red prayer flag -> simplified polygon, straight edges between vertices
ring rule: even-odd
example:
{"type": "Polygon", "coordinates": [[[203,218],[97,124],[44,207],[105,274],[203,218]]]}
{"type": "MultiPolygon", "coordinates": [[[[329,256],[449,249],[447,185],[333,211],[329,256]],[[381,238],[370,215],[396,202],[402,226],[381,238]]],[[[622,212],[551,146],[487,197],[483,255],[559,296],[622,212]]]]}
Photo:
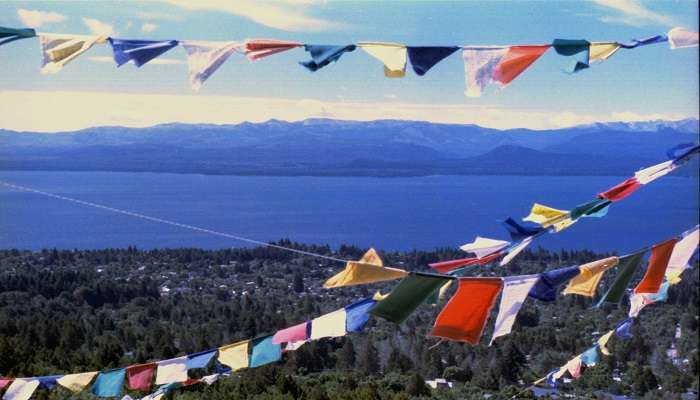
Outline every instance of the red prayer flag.
{"type": "Polygon", "coordinates": [[[634,290],[634,294],[641,293],[654,294],[658,293],[664,277],[674,247],[678,240],[675,238],[666,241],[653,247],[646,272],[642,280],[634,290]]]}
{"type": "Polygon", "coordinates": [[[502,287],[502,278],[460,278],[458,289],[437,318],[431,332],[433,336],[476,344],[478,343],[489,314],[502,287]]]}
{"type": "Polygon", "coordinates": [[[430,267],[441,273],[447,273],[457,268],[462,267],[479,264],[484,265],[498,258],[505,253],[498,252],[481,258],[474,257],[454,260],[445,261],[434,263],[429,264],[430,267]]]}
{"type": "Polygon", "coordinates": [[[251,61],[255,61],[273,54],[285,51],[296,47],[300,47],[301,43],[290,41],[284,41],[268,39],[256,39],[254,40],[246,40],[244,44],[244,51],[247,58],[251,61]]]}
{"type": "Polygon", "coordinates": [[[308,334],[308,327],[309,321],[287,328],[280,330],[276,333],[274,335],[272,339],[272,344],[277,344],[294,342],[303,341],[309,338],[308,334]]]}
{"type": "Polygon", "coordinates": [[[13,382],[14,378],[10,378],[0,377],[0,391],[11,384],[13,382]]]}
{"type": "Polygon", "coordinates": [[[540,57],[550,48],[550,45],[542,45],[540,46],[511,46],[495,70],[493,76],[494,80],[498,81],[504,85],[512,81],[540,57]]]}
{"type": "Polygon", "coordinates": [[[617,185],[598,195],[599,198],[603,198],[613,202],[621,200],[625,198],[635,191],[641,186],[634,176],[617,185]]]}
{"type": "Polygon", "coordinates": [[[133,390],[150,391],[154,373],[157,367],[156,363],[149,363],[147,364],[143,364],[128,366],[126,369],[128,383],[128,387],[133,390]]]}

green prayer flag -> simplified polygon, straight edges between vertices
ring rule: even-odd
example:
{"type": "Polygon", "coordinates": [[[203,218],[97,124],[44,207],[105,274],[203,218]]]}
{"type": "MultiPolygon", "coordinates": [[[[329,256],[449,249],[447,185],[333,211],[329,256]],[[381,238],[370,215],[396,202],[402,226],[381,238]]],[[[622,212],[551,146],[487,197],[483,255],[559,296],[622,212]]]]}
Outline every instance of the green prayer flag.
{"type": "Polygon", "coordinates": [[[18,29],[0,26],[0,45],[8,43],[15,40],[33,37],[36,36],[35,30],[30,28],[18,29]]]}
{"type": "Polygon", "coordinates": [[[401,281],[397,287],[383,300],[378,302],[376,306],[370,310],[370,313],[396,323],[401,323],[422,303],[433,293],[437,291],[444,284],[452,278],[432,274],[412,273],[401,281]]]}
{"type": "Polygon", "coordinates": [[[596,307],[600,307],[604,302],[619,303],[623,296],[628,286],[634,275],[642,263],[647,249],[619,258],[619,262],[618,267],[619,271],[614,281],[605,294],[596,305],[596,307]]]}
{"type": "Polygon", "coordinates": [[[581,217],[591,216],[595,217],[604,216],[603,212],[607,213],[606,208],[612,203],[606,199],[597,199],[592,201],[579,205],[572,209],[570,213],[570,218],[575,221],[581,217]]]}

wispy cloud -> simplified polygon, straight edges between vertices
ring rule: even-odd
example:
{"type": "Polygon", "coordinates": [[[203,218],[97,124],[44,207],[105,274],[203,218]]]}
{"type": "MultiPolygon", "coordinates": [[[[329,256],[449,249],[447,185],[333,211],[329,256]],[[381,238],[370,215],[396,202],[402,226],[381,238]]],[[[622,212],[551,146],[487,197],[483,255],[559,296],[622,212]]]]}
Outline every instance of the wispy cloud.
{"type": "Polygon", "coordinates": [[[19,8],[17,12],[18,17],[23,24],[33,28],[37,28],[49,24],[63,22],[68,18],[64,15],[56,12],[48,12],[36,10],[31,10],[19,8]]]}
{"type": "Polygon", "coordinates": [[[444,123],[467,123],[502,129],[513,128],[550,129],[597,122],[628,121],[639,121],[661,119],[675,120],[698,115],[683,115],[668,113],[643,114],[621,110],[599,115],[591,115],[572,112],[552,112],[521,110],[483,105],[449,104],[417,104],[397,102],[326,102],[310,99],[295,100],[275,98],[232,96],[176,95],[106,92],[35,91],[0,91],[0,103],[7,105],[0,108],[0,128],[16,130],[53,132],[80,129],[93,126],[116,125],[139,127],[172,122],[229,124],[247,121],[254,122],[266,121],[272,118],[293,121],[314,117],[322,117],[349,120],[371,120],[384,119],[421,120],[444,123]],[[72,110],[81,110],[81,118],[66,118],[72,110]],[[42,109],[42,118],[37,118],[26,109],[42,109]]]}
{"type": "Polygon", "coordinates": [[[158,25],[157,24],[146,22],[148,23],[143,23],[141,27],[141,31],[145,33],[149,33],[155,31],[158,27],[158,25]]]}
{"type": "Polygon", "coordinates": [[[306,12],[308,7],[319,3],[318,1],[308,0],[271,0],[263,2],[256,0],[238,0],[234,1],[224,0],[200,0],[196,1],[186,0],[161,0],[167,3],[189,10],[203,10],[223,12],[247,18],[260,24],[285,31],[320,31],[338,28],[344,25],[310,16],[306,12]]]}
{"type": "Polygon", "coordinates": [[[88,27],[92,34],[97,35],[113,36],[115,33],[113,26],[96,19],[92,18],[82,18],[83,23],[88,27]]]}
{"type": "Polygon", "coordinates": [[[600,8],[607,11],[613,11],[614,15],[604,15],[597,18],[602,22],[635,26],[656,25],[660,25],[669,27],[676,25],[673,17],[661,13],[655,12],[645,6],[638,0],[591,0],[600,8]]]}
{"type": "MultiPolygon", "coordinates": [[[[174,59],[160,57],[149,61],[148,64],[151,65],[179,65],[186,63],[182,60],[174,59]]],[[[107,56],[90,56],[92,57],[87,57],[90,61],[106,63],[114,63],[114,58],[107,56]]]]}

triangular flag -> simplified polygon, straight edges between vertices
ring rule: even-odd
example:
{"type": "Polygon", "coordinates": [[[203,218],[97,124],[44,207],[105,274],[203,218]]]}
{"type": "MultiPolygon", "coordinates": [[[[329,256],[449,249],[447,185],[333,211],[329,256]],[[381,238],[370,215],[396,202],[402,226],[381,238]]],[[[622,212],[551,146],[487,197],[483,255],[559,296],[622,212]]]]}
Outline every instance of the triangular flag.
{"type": "Polygon", "coordinates": [[[34,29],[24,28],[26,29],[17,29],[6,27],[0,27],[0,46],[11,42],[16,40],[34,37],[36,33],[34,29]]]}
{"type": "Polygon", "coordinates": [[[466,244],[461,246],[460,249],[466,252],[474,253],[477,258],[482,258],[486,256],[499,251],[510,245],[511,243],[507,241],[485,238],[477,236],[473,242],[466,244]]]}
{"type": "Polygon", "coordinates": [[[284,41],[269,39],[254,39],[244,41],[244,51],[247,58],[251,61],[256,61],[268,56],[302,46],[301,43],[290,41],[284,41]]]}
{"type": "Polygon", "coordinates": [[[694,47],[698,46],[699,38],[698,32],[689,31],[681,27],[677,27],[672,29],[668,32],[668,41],[671,49],[685,48],[690,47],[694,47]]]}
{"type": "Polygon", "coordinates": [[[79,373],[67,375],[57,379],[57,384],[69,390],[74,393],[81,392],[92,380],[98,373],[97,371],[93,372],[79,373]]]}
{"type": "Polygon", "coordinates": [[[357,44],[361,49],[380,61],[384,64],[384,73],[386,77],[393,78],[400,78],[405,76],[405,71],[407,60],[407,51],[405,46],[397,43],[373,42],[361,42],[357,44]]]}
{"type": "Polygon", "coordinates": [[[408,274],[406,271],[394,268],[383,267],[383,263],[374,249],[370,249],[358,262],[350,261],[348,262],[345,269],[327,280],[324,284],[324,288],[331,288],[372,283],[402,278],[408,274]]]}
{"type": "Polygon", "coordinates": [[[158,57],[168,51],[177,46],[179,42],[176,40],[166,40],[162,41],[148,40],[141,40],[119,39],[109,37],[109,41],[112,47],[113,53],[113,58],[119,67],[131,60],[139,68],[153,59],[158,57]]]}
{"type": "Polygon", "coordinates": [[[490,342],[490,346],[497,337],[503,336],[509,334],[516,319],[518,313],[530,290],[539,278],[539,275],[524,275],[520,276],[511,276],[503,278],[503,291],[500,302],[498,315],[494,327],[494,331],[490,342]]]}
{"type": "Polygon", "coordinates": [[[608,356],[612,354],[610,352],[606,347],[609,340],[615,332],[615,330],[613,329],[598,339],[597,343],[600,349],[601,353],[608,356]]]}
{"type": "Polygon", "coordinates": [[[108,39],[103,36],[94,36],[55,34],[38,33],[43,56],[41,74],[55,73],[61,70],[65,65],[85,52],[95,44],[102,44],[108,39]]]}
{"type": "Polygon", "coordinates": [[[430,47],[407,47],[408,57],[414,70],[417,75],[422,76],[435,65],[459,49],[460,48],[455,46],[447,47],[428,46],[430,47]]]}
{"type": "Polygon", "coordinates": [[[572,279],[564,290],[563,294],[567,295],[572,294],[576,294],[589,297],[594,297],[597,287],[605,272],[619,263],[619,259],[616,257],[609,257],[607,258],[591,262],[580,266],[580,274],[572,279]]]}
{"type": "Polygon", "coordinates": [[[204,82],[236,51],[240,48],[240,42],[213,42],[191,41],[182,41],[181,43],[187,53],[188,59],[189,81],[193,90],[199,90],[204,82]]]}
{"type": "Polygon", "coordinates": [[[462,54],[464,65],[466,90],[465,95],[469,97],[480,97],[485,87],[493,82],[494,72],[507,52],[508,47],[463,47],[462,54]]]}

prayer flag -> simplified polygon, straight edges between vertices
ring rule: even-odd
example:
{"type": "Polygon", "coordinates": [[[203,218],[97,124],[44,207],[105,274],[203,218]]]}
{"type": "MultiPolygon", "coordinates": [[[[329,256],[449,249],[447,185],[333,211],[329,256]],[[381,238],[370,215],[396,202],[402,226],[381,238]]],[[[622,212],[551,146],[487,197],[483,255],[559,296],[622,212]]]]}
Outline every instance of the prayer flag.
{"type": "Polygon", "coordinates": [[[540,275],[540,279],[536,282],[529,292],[529,296],[542,301],[551,302],[555,300],[558,286],[574,278],[580,274],[580,266],[573,266],[571,267],[561,268],[554,270],[548,271],[540,275]]]}
{"type": "Polygon", "coordinates": [[[11,384],[14,379],[15,378],[12,378],[0,377],[0,391],[11,384]]]}
{"type": "Polygon", "coordinates": [[[657,35],[641,39],[634,39],[629,42],[622,43],[618,43],[622,48],[629,49],[652,44],[660,43],[668,41],[668,37],[665,35],[657,35]]]}
{"type": "Polygon", "coordinates": [[[12,381],[8,388],[4,393],[3,400],[29,400],[34,392],[40,384],[38,380],[34,379],[29,379],[17,378],[12,381]]]}
{"type": "Polygon", "coordinates": [[[628,179],[608,190],[599,194],[598,197],[609,200],[613,202],[621,200],[627,197],[635,191],[640,187],[640,183],[634,177],[628,179]]]}
{"type": "Polygon", "coordinates": [[[340,309],[316,318],[311,321],[311,340],[315,340],[327,337],[343,337],[346,333],[346,328],[347,316],[345,308],[340,309]]]}
{"type": "Polygon", "coordinates": [[[634,290],[634,294],[641,293],[657,293],[663,280],[674,247],[678,240],[679,239],[674,238],[652,247],[651,254],[645,275],[641,281],[634,290]]]}
{"type": "Polygon", "coordinates": [[[0,46],[11,42],[16,40],[34,37],[36,33],[34,29],[24,28],[26,29],[17,29],[6,27],[0,27],[0,46]]]}
{"type": "Polygon", "coordinates": [[[560,210],[536,203],[532,207],[530,214],[522,220],[536,223],[545,228],[553,226],[556,233],[562,230],[574,223],[572,219],[568,217],[570,211],[564,210],[560,210]]]}
{"type": "Polygon", "coordinates": [[[460,249],[466,252],[474,253],[477,258],[482,258],[488,255],[495,253],[511,244],[510,242],[501,240],[490,239],[477,236],[474,241],[461,246],[460,249]]]}
{"type": "Polygon", "coordinates": [[[119,39],[110,37],[108,40],[112,46],[113,54],[113,58],[119,67],[131,60],[139,68],[153,59],[158,57],[168,51],[177,46],[179,42],[175,40],[155,41],[157,40],[141,40],[119,39]]]}
{"type": "Polygon", "coordinates": [[[485,265],[494,260],[504,255],[506,253],[500,252],[491,254],[482,258],[468,258],[446,261],[435,263],[428,264],[430,267],[441,273],[448,273],[453,271],[459,268],[477,264],[481,265],[485,265]]]}
{"type": "Polygon", "coordinates": [[[370,314],[381,317],[398,324],[402,323],[406,318],[436,290],[450,279],[442,276],[422,273],[411,273],[398,284],[385,299],[379,302],[370,310],[370,314]]]}
{"type": "Polygon", "coordinates": [[[684,270],[690,268],[690,260],[698,247],[700,240],[700,235],[699,228],[697,225],[695,228],[684,233],[681,240],[675,245],[665,273],[666,278],[672,285],[681,281],[680,277],[684,270]]]}
{"type": "Polygon", "coordinates": [[[57,384],[69,390],[74,393],[81,392],[93,379],[98,373],[97,371],[93,372],[79,373],[74,374],[66,375],[57,379],[57,384]]]}
{"type": "Polygon", "coordinates": [[[509,233],[513,241],[519,241],[528,237],[536,235],[541,233],[547,229],[540,227],[529,227],[518,224],[518,223],[510,217],[503,221],[502,220],[502,224],[509,233]]]}
{"type": "Polygon", "coordinates": [[[407,61],[407,51],[405,46],[397,43],[371,42],[361,42],[357,44],[361,49],[380,61],[384,64],[384,76],[392,78],[400,78],[405,76],[405,69],[407,61]]]}
{"type": "Polygon", "coordinates": [[[597,304],[596,307],[600,307],[605,302],[619,303],[623,296],[627,287],[634,276],[635,273],[642,263],[646,250],[643,250],[636,253],[619,258],[619,271],[614,281],[597,304]]]}
{"type": "Polygon", "coordinates": [[[587,366],[594,366],[599,362],[598,347],[599,346],[593,346],[585,351],[585,352],[581,354],[581,361],[587,366]]]}
{"type": "Polygon", "coordinates": [[[685,48],[690,47],[694,47],[698,46],[699,38],[698,32],[689,31],[681,27],[677,27],[672,29],[668,32],[668,41],[671,49],[685,48]]]}
{"type": "Polygon", "coordinates": [[[346,332],[354,332],[361,331],[369,320],[369,311],[377,304],[377,300],[371,297],[369,297],[349,305],[345,307],[346,317],[346,332]]]}
{"type": "Polygon", "coordinates": [[[499,310],[490,344],[491,345],[497,337],[503,336],[509,334],[516,319],[518,313],[530,290],[539,278],[539,275],[524,275],[520,276],[511,276],[503,278],[503,291],[499,306],[499,310]]]}
{"type": "Polygon", "coordinates": [[[580,355],[575,357],[569,361],[565,365],[565,369],[569,372],[572,377],[572,378],[576,379],[580,377],[581,373],[581,369],[582,363],[581,357],[580,355]]]}
{"type": "Polygon", "coordinates": [[[641,185],[647,184],[669,173],[675,169],[677,165],[672,161],[674,160],[670,160],[641,170],[640,170],[635,173],[635,178],[641,185]]]}
{"type": "Polygon", "coordinates": [[[155,385],[161,385],[176,382],[183,382],[188,380],[187,367],[187,355],[167,360],[158,361],[157,364],[156,380],[155,385]]]}
{"type": "Polygon", "coordinates": [[[309,52],[312,58],[310,61],[299,62],[299,64],[311,71],[314,72],[321,68],[322,68],[333,62],[337,62],[340,57],[345,53],[354,51],[357,47],[353,45],[338,46],[334,45],[307,45],[304,46],[305,51],[309,52]]]}
{"type": "Polygon", "coordinates": [[[673,160],[673,162],[676,166],[681,165],[688,161],[691,157],[697,153],[700,153],[700,145],[696,145],[693,143],[687,143],[685,144],[681,144],[667,151],[667,155],[673,160]]]}
{"type": "Polygon", "coordinates": [[[346,268],[342,271],[327,280],[324,284],[324,288],[332,288],[372,283],[402,278],[408,274],[406,271],[394,268],[383,267],[383,263],[374,249],[370,249],[360,260],[356,262],[350,261],[346,264],[346,268]]]}
{"type": "Polygon", "coordinates": [[[302,340],[304,341],[290,342],[286,342],[284,350],[285,352],[290,351],[294,351],[298,349],[311,340],[302,340]]]}
{"type": "Polygon", "coordinates": [[[606,60],[618,51],[621,47],[618,43],[614,42],[591,42],[589,50],[589,58],[590,62],[601,62],[606,60]]]}
{"type": "Polygon", "coordinates": [[[466,342],[473,344],[478,344],[489,314],[502,287],[503,283],[502,278],[461,278],[457,281],[459,285],[456,292],[438,316],[431,332],[431,336],[466,342]]]}
{"type": "Polygon", "coordinates": [[[596,199],[595,200],[579,205],[572,209],[570,213],[570,217],[572,220],[576,220],[582,217],[593,217],[600,218],[607,215],[608,210],[611,203],[608,199],[596,199]]]}
{"type": "Polygon", "coordinates": [[[576,294],[589,297],[594,297],[598,284],[607,270],[615,266],[619,263],[619,259],[616,257],[609,257],[604,259],[598,260],[590,263],[584,264],[580,266],[580,275],[573,278],[563,292],[565,295],[572,294],[576,294]]]}
{"type": "Polygon", "coordinates": [[[615,332],[615,330],[614,329],[599,338],[597,342],[598,345],[602,354],[609,356],[611,355],[610,351],[606,347],[609,340],[615,332]]]}
{"type": "Polygon", "coordinates": [[[495,81],[499,82],[504,86],[508,84],[512,81],[546,52],[552,46],[548,45],[534,45],[532,46],[509,46],[508,51],[502,59],[500,63],[496,68],[493,76],[495,81]]]}
{"type": "Polygon", "coordinates": [[[276,362],[281,359],[281,345],[272,343],[272,335],[259,338],[252,340],[252,349],[249,368],[253,368],[276,362]]]}
{"type": "Polygon", "coordinates": [[[43,57],[41,73],[46,74],[55,73],[61,70],[65,65],[85,52],[95,44],[102,44],[108,39],[103,36],[93,36],[40,33],[38,36],[42,50],[43,57]]]}
{"type": "Polygon", "coordinates": [[[633,334],[631,332],[631,327],[634,321],[634,319],[632,318],[628,318],[622,322],[616,327],[614,331],[616,336],[623,338],[628,339],[633,337],[633,334]]]}
{"type": "Polygon", "coordinates": [[[61,375],[54,375],[50,376],[43,376],[34,378],[39,381],[40,385],[39,387],[47,390],[51,390],[55,388],[58,384],[57,380],[63,376],[61,375]]]}
{"type": "Polygon", "coordinates": [[[199,352],[198,353],[187,355],[186,367],[188,370],[191,369],[206,368],[210,362],[212,358],[216,355],[216,350],[211,350],[207,351],[199,352]]]}
{"type": "Polygon", "coordinates": [[[125,378],[125,369],[121,368],[99,373],[92,387],[92,393],[98,397],[116,397],[120,395],[122,390],[122,386],[125,378]]]}
{"type": "Polygon", "coordinates": [[[496,69],[507,52],[508,47],[497,47],[464,47],[462,51],[462,55],[464,63],[465,79],[466,88],[465,95],[469,97],[480,97],[485,87],[494,81],[493,76],[496,69]]]}
{"type": "Polygon", "coordinates": [[[558,54],[565,56],[574,57],[574,60],[572,64],[566,71],[570,73],[574,73],[589,67],[590,61],[590,43],[585,40],[578,40],[556,39],[552,42],[552,46],[558,54]]]}
{"type": "Polygon", "coordinates": [[[214,42],[192,41],[182,41],[181,43],[187,54],[190,86],[196,91],[200,89],[203,83],[236,51],[240,48],[241,44],[238,42],[214,42]]]}
{"type": "Polygon", "coordinates": [[[219,352],[218,361],[223,364],[229,367],[234,371],[248,367],[249,363],[249,348],[250,340],[246,340],[224,346],[219,348],[219,352]]]}
{"type": "Polygon", "coordinates": [[[667,300],[668,296],[668,290],[670,285],[668,281],[662,284],[660,288],[658,293],[652,294],[643,294],[645,293],[633,294],[630,298],[630,309],[628,313],[628,317],[632,318],[638,316],[642,309],[643,309],[647,306],[656,302],[662,302],[667,300]]]}
{"type": "Polygon", "coordinates": [[[128,389],[143,391],[148,391],[151,389],[153,377],[156,369],[156,363],[149,363],[145,364],[133,365],[126,368],[127,382],[128,389]]]}
{"type": "Polygon", "coordinates": [[[247,58],[251,61],[256,61],[268,56],[274,54],[292,49],[292,48],[301,47],[301,43],[290,41],[286,41],[267,39],[256,39],[252,40],[246,40],[244,43],[244,51],[247,58]]]}
{"type": "Polygon", "coordinates": [[[506,265],[513,259],[521,252],[534,240],[534,236],[524,238],[519,244],[508,250],[507,255],[500,261],[500,266],[506,265]]]}
{"type": "Polygon", "coordinates": [[[413,69],[417,75],[422,76],[434,66],[441,61],[459,49],[460,48],[455,46],[445,47],[430,46],[428,47],[407,47],[408,57],[411,63],[413,69]]]}
{"type": "Polygon", "coordinates": [[[309,322],[307,321],[288,328],[283,329],[274,334],[272,340],[274,344],[288,343],[307,340],[309,337],[308,333],[309,327],[309,322]]]}

